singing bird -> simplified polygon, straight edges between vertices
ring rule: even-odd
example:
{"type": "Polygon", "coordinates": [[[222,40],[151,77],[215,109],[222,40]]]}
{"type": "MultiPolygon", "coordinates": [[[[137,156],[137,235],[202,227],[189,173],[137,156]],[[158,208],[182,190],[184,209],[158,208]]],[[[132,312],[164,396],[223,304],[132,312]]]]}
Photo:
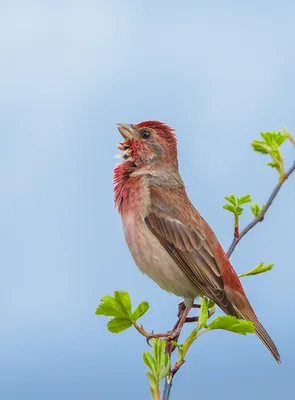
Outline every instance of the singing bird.
{"type": "Polygon", "coordinates": [[[183,181],[178,170],[177,142],[174,129],[162,122],[156,121],[146,121],[136,124],[118,124],[117,128],[125,140],[117,145],[122,155],[123,161],[114,169],[114,188],[115,204],[121,216],[125,238],[132,256],[139,269],[153,280],[164,290],[184,299],[185,308],[180,318],[177,328],[171,333],[170,338],[177,336],[186,319],[195,299],[199,296],[206,296],[214,301],[226,314],[254,322],[256,334],[279,363],[280,355],[274,343],[258,319],[247,297],[240,281],[227,256],[213,231],[192,204],[187,195],[183,181]]]}

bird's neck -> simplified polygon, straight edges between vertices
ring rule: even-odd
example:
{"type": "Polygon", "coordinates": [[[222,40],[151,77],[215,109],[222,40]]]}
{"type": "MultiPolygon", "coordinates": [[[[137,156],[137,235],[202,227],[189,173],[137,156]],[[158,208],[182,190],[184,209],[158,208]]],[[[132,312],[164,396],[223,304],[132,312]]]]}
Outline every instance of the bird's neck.
{"type": "Polygon", "coordinates": [[[119,212],[122,216],[132,211],[137,211],[140,204],[143,191],[147,189],[143,181],[142,176],[133,176],[135,169],[131,162],[127,161],[116,166],[114,173],[114,197],[115,205],[119,212]]]}
{"type": "Polygon", "coordinates": [[[133,167],[132,163],[127,162],[117,165],[114,171],[114,189],[115,205],[118,209],[121,215],[134,211],[140,211],[145,212],[149,205],[150,199],[150,191],[154,188],[161,188],[161,190],[176,188],[184,188],[184,185],[181,176],[176,168],[167,169],[135,168],[133,167]]]}

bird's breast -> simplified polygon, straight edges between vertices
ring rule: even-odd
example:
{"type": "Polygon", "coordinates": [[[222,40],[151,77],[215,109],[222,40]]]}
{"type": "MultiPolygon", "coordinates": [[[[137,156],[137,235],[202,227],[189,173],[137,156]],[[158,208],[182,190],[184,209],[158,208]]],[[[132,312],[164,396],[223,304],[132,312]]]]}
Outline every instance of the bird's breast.
{"type": "Polygon", "coordinates": [[[161,244],[157,238],[149,229],[145,223],[144,216],[139,212],[131,212],[122,216],[123,227],[126,241],[132,256],[136,264],[142,273],[146,274],[164,290],[191,301],[199,295],[199,290],[177,264],[166,250],[161,244]]]}

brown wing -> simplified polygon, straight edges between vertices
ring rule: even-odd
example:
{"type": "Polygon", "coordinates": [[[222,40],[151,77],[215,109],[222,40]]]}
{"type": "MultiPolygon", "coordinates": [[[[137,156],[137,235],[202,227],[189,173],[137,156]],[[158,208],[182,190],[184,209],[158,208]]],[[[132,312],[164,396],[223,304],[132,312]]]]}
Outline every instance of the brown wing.
{"type": "Polygon", "coordinates": [[[210,237],[206,238],[204,226],[204,222],[197,212],[192,211],[190,203],[186,196],[182,196],[182,202],[183,208],[179,209],[176,205],[179,198],[175,198],[172,193],[167,190],[159,192],[154,190],[152,194],[152,203],[150,208],[150,212],[145,218],[146,225],[157,238],[179,266],[203,293],[210,298],[227,314],[251,321],[254,323],[257,335],[266,346],[278,362],[280,362],[280,355],[274,343],[264,328],[259,321],[246,296],[241,285],[237,285],[238,279],[236,276],[236,282],[231,281],[231,286],[235,283],[236,289],[233,294],[231,289],[228,284],[226,288],[212,250],[210,246],[210,237]]]}
{"type": "Polygon", "coordinates": [[[155,203],[151,213],[145,217],[145,222],[148,227],[158,239],[179,266],[205,295],[212,299],[225,313],[236,316],[235,310],[228,298],[224,290],[224,284],[219,269],[209,245],[201,229],[193,229],[177,219],[169,217],[164,207],[159,208],[155,203]]]}

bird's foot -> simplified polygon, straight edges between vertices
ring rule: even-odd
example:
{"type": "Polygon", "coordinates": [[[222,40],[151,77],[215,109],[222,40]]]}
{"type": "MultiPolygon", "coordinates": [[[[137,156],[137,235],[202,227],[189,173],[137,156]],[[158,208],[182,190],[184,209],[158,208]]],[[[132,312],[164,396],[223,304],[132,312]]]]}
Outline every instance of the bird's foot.
{"type": "MultiPolygon", "coordinates": [[[[185,304],[186,303],[183,302],[179,303],[178,308],[178,315],[177,313],[178,318],[180,318],[186,308],[185,304]]],[[[191,308],[201,308],[201,305],[197,304],[193,304],[191,308]]],[[[188,322],[187,320],[186,322],[188,322]]]]}
{"type": "Polygon", "coordinates": [[[187,317],[185,321],[185,323],[187,323],[198,322],[199,318],[198,316],[194,317],[187,317]]]}
{"type": "Polygon", "coordinates": [[[169,331],[166,333],[157,333],[157,334],[152,332],[151,334],[146,337],[147,342],[150,346],[150,340],[155,338],[156,339],[161,339],[167,341],[165,342],[170,342],[176,339],[177,340],[180,334],[181,331],[182,330],[177,328],[171,331],[169,331]]]}

